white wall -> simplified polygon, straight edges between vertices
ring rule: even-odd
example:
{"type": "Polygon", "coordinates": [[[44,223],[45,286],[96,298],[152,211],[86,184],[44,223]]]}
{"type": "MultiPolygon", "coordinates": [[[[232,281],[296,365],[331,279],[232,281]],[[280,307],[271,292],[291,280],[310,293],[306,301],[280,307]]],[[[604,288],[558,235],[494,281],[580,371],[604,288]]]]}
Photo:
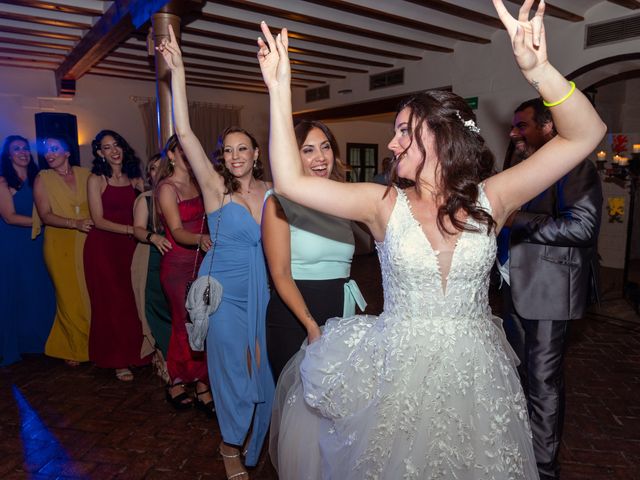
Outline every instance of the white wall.
{"type": "MultiPolygon", "coordinates": [[[[83,165],[89,165],[92,159],[90,143],[100,129],[112,129],[124,136],[143,160],[146,149],[144,127],[137,105],[131,100],[130,96],[155,97],[155,86],[154,82],[123,79],[92,75],[86,75],[77,82],[76,95],[70,99],[56,99],[53,72],[37,70],[3,67],[0,71],[0,139],[12,134],[19,134],[35,141],[35,125],[34,114],[44,111],[69,113],[77,116],[81,158],[83,165]]],[[[268,150],[268,101],[266,95],[216,90],[199,87],[188,87],[188,96],[190,100],[239,105],[243,106],[240,115],[240,124],[255,135],[266,154],[268,150]]]]}

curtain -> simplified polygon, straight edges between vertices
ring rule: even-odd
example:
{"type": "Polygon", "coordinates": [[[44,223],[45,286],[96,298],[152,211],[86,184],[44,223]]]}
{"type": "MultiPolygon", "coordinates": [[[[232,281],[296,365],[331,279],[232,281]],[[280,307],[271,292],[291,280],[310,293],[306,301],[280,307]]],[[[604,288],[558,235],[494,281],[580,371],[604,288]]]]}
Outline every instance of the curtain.
{"type": "MultiPolygon", "coordinates": [[[[217,139],[224,129],[230,126],[238,126],[241,107],[230,105],[224,105],[201,102],[189,102],[188,107],[191,127],[195,135],[200,141],[205,152],[211,158],[217,143],[217,139]]],[[[130,97],[138,106],[141,115],[145,130],[147,158],[159,152],[156,101],[155,97],[130,97]]]]}
{"type": "Polygon", "coordinates": [[[218,137],[226,127],[239,125],[239,117],[240,107],[228,105],[221,105],[202,102],[189,102],[188,108],[191,125],[193,132],[200,141],[204,150],[211,159],[213,155],[216,146],[218,137]]]}
{"type": "Polygon", "coordinates": [[[141,114],[145,131],[146,149],[146,158],[148,159],[160,151],[158,144],[158,137],[157,114],[156,99],[153,97],[132,97],[132,99],[137,105],[141,114]]]}

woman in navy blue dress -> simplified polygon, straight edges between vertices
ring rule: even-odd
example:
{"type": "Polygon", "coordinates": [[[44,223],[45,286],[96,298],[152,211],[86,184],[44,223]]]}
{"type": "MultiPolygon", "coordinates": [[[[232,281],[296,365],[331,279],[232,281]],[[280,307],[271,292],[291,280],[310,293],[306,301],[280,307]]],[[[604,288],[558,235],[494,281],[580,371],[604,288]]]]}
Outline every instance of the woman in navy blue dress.
{"type": "Polygon", "coordinates": [[[31,240],[33,200],[32,186],[38,169],[33,159],[27,139],[17,135],[6,137],[1,154],[0,200],[0,263],[2,270],[0,277],[0,365],[8,365],[21,359],[21,353],[42,353],[53,322],[55,311],[55,299],[52,283],[44,263],[42,248],[42,235],[31,240]]]}

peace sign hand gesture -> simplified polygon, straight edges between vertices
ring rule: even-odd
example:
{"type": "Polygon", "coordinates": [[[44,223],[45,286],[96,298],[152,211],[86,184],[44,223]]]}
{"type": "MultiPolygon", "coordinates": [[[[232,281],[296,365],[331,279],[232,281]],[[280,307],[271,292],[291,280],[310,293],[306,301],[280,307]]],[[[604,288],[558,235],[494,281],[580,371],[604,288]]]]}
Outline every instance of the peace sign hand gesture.
{"type": "Polygon", "coordinates": [[[260,36],[257,41],[259,49],[257,55],[264,80],[268,90],[280,85],[290,88],[291,72],[288,54],[288,36],[287,29],[284,27],[275,39],[264,20],[261,24],[261,29],[265,40],[260,36]]]}
{"type": "Polygon", "coordinates": [[[180,49],[172,26],[169,24],[169,39],[165,38],[161,41],[160,45],[155,48],[161,53],[169,68],[173,72],[179,69],[183,69],[184,67],[181,50],[180,49]]]}
{"type": "Polygon", "coordinates": [[[548,63],[546,38],[543,20],[545,8],[545,0],[540,0],[538,7],[534,16],[529,20],[529,16],[534,0],[525,0],[520,9],[517,21],[504,6],[503,0],[493,0],[494,6],[511,39],[514,55],[517,63],[525,76],[537,67],[548,63]]]}

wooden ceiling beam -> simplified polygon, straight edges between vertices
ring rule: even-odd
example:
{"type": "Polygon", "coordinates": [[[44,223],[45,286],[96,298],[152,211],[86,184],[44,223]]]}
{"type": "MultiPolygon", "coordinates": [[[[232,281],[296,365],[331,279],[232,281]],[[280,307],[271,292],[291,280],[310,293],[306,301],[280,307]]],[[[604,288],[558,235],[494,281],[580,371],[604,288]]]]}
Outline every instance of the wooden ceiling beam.
{"type": "MultiPolygon", "coordinates": [[[[143,62],[148,62],[147,58],[138,55],[134,55],[118,52],[117,51],[110,54],[101,64],[102,64],[110,59],[116,58],[138,61],[138,64],[133,64],[121,62],[124,65],[128,65],[144,67],[145,69],[151,65],[143,62]]],[[[232,81],[237,80],[237,77],[226,76],[217,74],[207,74],[207,77],[216,78],[227,81],[232,81]]],[[[325,83],[318,81],[309,81],[305,80],[304,83],[294,78],[292,81],[292,85],[305,87],[310,83],[325,83]]],[[[246,82],[254,83],[262,85],[265,83],[261,80],[248,80],[247,78],[246,82]]],[[[190,75],[188,71],[186,75],[190,75]]]]}
{"type": "Polygon", "coordinates": [[[339,0],[303,0],[307,2],[315,4],[383,22],[392,24],[420,31],[422,33],[427,33],[473,43],[486,44],[490,43],[490,39],[464,33],[458,30],[453,30],[423,22],[415,19],[397,15],[380,10],[339,0]]]}
{"type": "Polygon", "coordinates": [[[0,3],[26,7],[69,14],[96,16],[100,16],[104,13],[100,10],[99,10],[71,5],[66,5],[36,0],[0,0],[0,3]]]}
{"type": "MultiPolygon", "coordinates": [[[[393,64],[360,58],[335,54],[321,51],[300,48],[289,45],[289,53],[315,57],[320,57],[324,59],[341,61],[349,63],[374,67],[389,68],[393,67],[393,64]]],[[[255,39],[225,34],[213,31],[199,29],[191,27],[184,27],[183,33],[240,44],[249,45],[255,48],[256,44],[255,39]]],[[[204,48],[208,48],[210,44],[199,44],[204,48]]]]}
{"type": "Polygon", "coordinates": [[[9,62],[0,61],[0,67],[6,67],[25,68],[43,70],[50,70],[48,71],[54,70],[57,66],[57,64],[45,65],[32,65],[34,64],[26,65],[17,65],[13,63],[9,62]]]}
{"type": "Polygon", "coordinates": [[[27,36],[34,36],[53,39],[71,41],[75,42],[80,40],[81,36],[77,35],[68,34],[64,33],[52,32],[41,30],[29,29],[4,25],[0,25],[0,32],[19,34],[27,36]]]}
{"type": "Polygon", "coordinates": [[[5,53],[21,55],[32,56],[40,56],[52,58],[56,58],[61,60],[65,58],[65,55],[60,53],[45,52],[39,51],[21,49],[7,48],[0,45],[0,52],[5,53]]]}
{"type": "MultiPolygon", "coordinates": [[[[451,48],[444,47],[407,38],[383,33],[382,32],[349,25],[342,23],[310,16],[281,9],[260,3],[252,2],[248,0],[209,0],[209,3],[215,3],[243,10],[284,19],[286,20],[324,28],[334,31],[396,44],[417,49],[447,53],[454,52],[451,48]]],[[[315,39],[316,43],[331,45],[326,37],[306,35],[304,36],[315,39]]],[[[290,38],[300,38],[295,35],[303,35],[295,32],[290,32],[290,38]]],[[[259,27],[257,24],[253,24],[252,29],[257,31],[259,27]]]]}
{"type": "Polygon", "coordinates": [[[640,8],[640,2],[637,0],[607,0],[611,3],[613,3],[623,7],[635,10],[636,9],[640,8]]]}
{"type": "MultiPolygon", "coordinates": [[[[415,61],[423,59],[419,56],[401,53],[384,49],[375,48],[364,45],[331,39],[324,37],[305,34],[289,30],[289,38],[324,45],[330,46],[352,51],[397,59],[413,60],[415,61]]],[[[204,12],[201,19],[207,21],[249,30],[256,31],[258,25],[253,22],[249,22],[238,19],[216,15],[204,12]]],[[[273,34],[279,33],[279,29],[271,27],[273,34]]],[[[452,52],[452,49],[445,49],[446,52],[452,52]]]]}
{"type": "Polygon", "coordinates": [[[68,46],[52,43],[34,40],[30,40],[18,39],[11,37],[0,37],[0,43],[5,43],[17,45],[31,46],[58,50],[67,51],[67,52],[71,50],[71,46],[68,46]]]}
{"type": "MultiPolygon", "coordinates": [[[[255,65],[256,53],[252,52],[224,47],[204,44],[196,42],[182,40],[181,46],[197,49],[205,49],[209,51],[241,56],[250,57],[255,61],[251,62],[255,65]]],[[[290,64],[295,65],[308,66],[318,68],[334,70],[338,70],[351,73],[368,73],[368,71],[363,69],[353,67],[343,66],[335,64],[327,64],[305,60],[301,60],[294,58],[290,58],[290,64]]],[[[217,58],[212,56],[203,55],[199,58],[205,59],[208,57],[213,60],[217,58]]],[[[187,51],[186,55],[195,58],[192,53],[187,51]]]]}
{"type": "Polygon", "coordinates": [[[59,87],[61,79],[78,79],[92,67],[100,61],[119,44],[126,40],[135,29],[131,16],[131,12],[140,0],[116,0],[88,32],[83,37],[56,71],[56,82],[59,87]]]}
{"type": "MultiPolygon", "coordinates": [[[[347,78],[343,75],[338,75],[333,73],[319,72],[298,68],[292,68],[291,73],[296,74],[330,78],[347,78]]],[[[222,71],[223,67],[219,67],[216,65],[207,65],[200,63],[196,63],[185,61],[184,63],[185,67],[198,68],[203,70],[222,71]]],[[[137,60],[141,58],[140,55],[133,55],[126,53],[121,53],[115,52],[108,55],[111,57],[117,57],[137,60]]],[[[244,65],[254,69],[258,68],[255,62],[242,62],[232,61],[232,65],[244,65]]],[[[228,73],[240,73],[245,75],[249,75],[262,77],[261,72],[246,72],[242,70],[233,70],[228,73]]],[[[207,60],[212,60],[218,62],[222,61],[218,58],[211,58],[207,57],[207,60]]],[[[190,58],[190,54],[185,54],[186,59],[190,58]]]]}
{"type": "Polygon", "coordinates": [[[28,64],[36,64],[49,65],[55,68],[60,64],[57,62],[51,62],[44,60],[38,60],[20,57],[16,57],[3,55],[0,55],[0,62],[16,62],[28,64]]]}
{"type": "MultiPolygon", "coordinates": [[[[100,76],[146,81],[155,81],[155,76],[151,76],[147,78],[142,78],[137,74],[130,74],[125,71],[121,72],[116,69],[105,69],[96,67],[91,69],[88,73],[100,76]]],[[[242,86],[235,87],[228,84],[212,83],[193,81],[187,80],[186,84],[192,86],[196,86],[224,90],[239,91],[247,93],[255,93],[264,94],[268,93],[266,89],[254,89],[249,86],[246,88],[242,88],[242,86]]]]}
{"type": "MultiPolygon", "coordinates": [[[[208,65],[190,62],[184,62],[185,67],[199,69],[216,72],[220,72],[253,77],[262,78],[262,74],[258,70],[250,71],[239,70],[222,66],[208,65]]],[[[313,80],[305,78],[301,78],[296,75],[309,75],[321,77],[338,78],[346,78],[343,76],[339,76],[318,72],[313,72],[307,73],[307,71],[301,71],[296,69],[292,69],[293,78],[295,78],[308,83],[321,84],[326,82],[323,81],[313,80]]]]}
{"type": "MultiPolygon", "coordinates": [[[[181,47],[185,47],[214,52],[249,57],[253,59],[250,66],[255,66],[255,52],[228,48],[215,45],[196,42],[181,40],[181,47]]],[[[334,64],[328,64],[290,58],[291,65],[298,65],[331,70],[335,70],[352,73],[368,73],[368,70],[334,64]]],[[[219,62],[222,61],[238,64],[237,60],[229,59],[221,59],[220,57],[212,55],[198,54],[191,52],[183,52],[184,56],[188,58],[195,58],[219,62]]],[[[122,49],[129,49],[139,51],[147,51],[146,47],[142,45],[135,45],[124,43],[117,48],[122,49]]]]}
{"type": "MultiPolygon", "coordinates": [[[[579,22],[584,21],[584,17],[571,12],[549,4],[550,3],[546,3],[545,14],[551,16],[568,21],[573,22],[579,22]]],[[[521,7],[522,4],[522,0],[507,0],[510,2],[516,4],[521,7]]],[[[537,6],[537,2],[535,2],[532,10],[534,13],[537,6]]]]}
{"type": "Polygon", "coordinates": [[[3,19],[28,23],[32,23],[63,28],[67,28],[85,30],[91,28],[91,24],[89,23],[71,21],[54,19],[54,18],[45,17],[2,11],[0,14],[0,19],[3,19]]]}
{"type": "Polygon", "coordinates": [[[465,20],[490,26],[499,29],[503,29],[504,27],[501,21],[497,18],[463,7],[453,4],[443,0],[405,0],[411,3],[427,8],[445,13],[465,20]]]}
{"type": "MultiPolygon", "coordinates": [[[[311,109],[295,112],[292,117],[297,121],[306,119],[323,121],[342,119],[396,112],[400,102],[414,94],[422,93],[419,91],[417,92],[410,92],[390,97],[372,99],[367,101],[320,109],[311,109]]],[[[439,88],[429,90],[439,90],[452,91],[451,85],[439,88]]]]}

